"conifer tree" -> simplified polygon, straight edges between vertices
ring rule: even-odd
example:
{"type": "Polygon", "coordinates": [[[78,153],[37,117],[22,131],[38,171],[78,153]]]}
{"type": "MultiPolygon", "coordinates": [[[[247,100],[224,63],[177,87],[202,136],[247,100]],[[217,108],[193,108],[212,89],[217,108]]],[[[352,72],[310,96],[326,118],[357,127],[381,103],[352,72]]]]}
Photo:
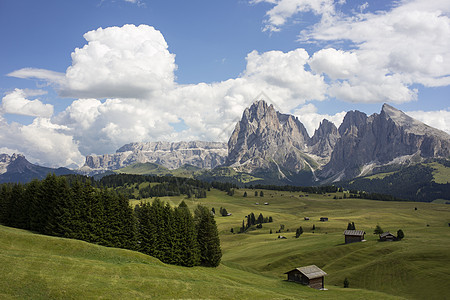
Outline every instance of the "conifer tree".
{"type": "Polygon", "coordinates": [[[220,245],[220,241],[217,228],[216,223],[213,216],[212,216],[207,208],[199,205],[195,211],[195,221],[197,232],[197,240],[199,248],[200,254],[200,264],[203,266],[212,267],[216,267],[219,265],[220,261],[222,255],[220,245]]]}

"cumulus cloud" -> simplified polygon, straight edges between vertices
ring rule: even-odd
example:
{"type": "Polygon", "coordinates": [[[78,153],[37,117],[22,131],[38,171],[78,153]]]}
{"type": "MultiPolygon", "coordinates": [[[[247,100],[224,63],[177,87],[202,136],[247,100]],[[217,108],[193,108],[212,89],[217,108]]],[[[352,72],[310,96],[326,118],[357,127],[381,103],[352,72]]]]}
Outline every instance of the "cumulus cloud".
{"type": "Polygon", "coordinates": [[[271,3],[274,7],[268,10],[265,30],[280,31],[290,17],[309,11],[321,16],[321,21],[301,31],[299,37],[301,42],[335,43],[345,48],[349,42],[351,50],[327,48],[314,53],[309,61],[312,71],[325,75],[330,86],[328,96],[351,102],[387,102],[402,103],[417,99],[417,90],[410,88],[414,84],[420,84],[427,87],[450,86],[450,31],[449,4],[443,0],[435,1],[419,0],[393,2],[393,8],[388,11],[371,12],[366,10],[371,6],[366,2],[350,15],[346,15],[338,8],[344,1],[278,0],[253,0],[252,3],[271,3]]]}
{"type": "Polygon", "coordinates": [[[318,128],[323,119],[326,119],[331,122],[337,127],[339,127],[343,120],[345,116],[346,112],[344,111],[337,113],[334,115],[323,114],[319,114],[316,106],[310,103],[305,105],[294,111],[294,115],[298,117],[298,118],[304,125],[307,130],[309,135],[312,136],[317,128],[318,128]]]}
{"type": "Polygon", "coordinates": [[[53,167],[62,166],[73,164],[81,165],[85,159],[78,150],[78,146],[71,135],[65,133],[66,127],[52,123],[50,119],[38,117],[29,125],[24,125],[14,122],[10,124],[0,116],[0,143],[3,148],[10,149],[9,153],[13,152],[25,154],[28,159],[32,162],[53,167]]]}
{"type": "Polygon", "coordinates": [[[425,86],[445,86],[450,84],[450,38],[450,19],[446,14],[450,9],[447,2],[439,1],[431,1],[418,0],[402,3],[388,12],[366,13],[348,17],[336,18],[330,23],[323,22],[309,30],[302,32],[302,39],[312,41],[338,41],[347,40],[352,42],[355,49],[351,51],[333,50],[328,49],[320,51],[314,54],[311,60],[311,66],[315,71],[326,73],[333,80],[330,95],[348,101],[378,102],[387,101],[400,103],[415,100],[417,96],[417,91],[409,87],[413,84],[421,84],[425,86]],[[349,64],[343,69],[345,73],[335,70],[344,64],[349,64]]]}
{"type": "Polygon", "coordinates": [[[5,95],[2,100],[2,106],[1,106],[3,113],[23,115],[29,116],[44,117],[48,117],[52,116],[53,112],[53,106],[49,104],[43,104],[39,99],[31,100],[26,99],[27,96],[32,95],[41,94],[43,91],[27,91],[19,89],[15,89],[15,90],[5,95]]]}
{"type": "Polygon", "coordinates": [[[100,28],[86,33],[84,37],[88,43],[83,48],[76,48],[72,55],[72,65],[63,74],[47,70],[27,68],[11,72],[9,76],[21,78],[35,78],[44,80],[57,85],[61,96],[67,96],[79,98],[105,98],[109,97],[138,98],[160,93],[174,86],[175,56],[168,51],[168,46],[163,36],[159,31],[148,25],[125,25],[121,27],[100,28]]]}

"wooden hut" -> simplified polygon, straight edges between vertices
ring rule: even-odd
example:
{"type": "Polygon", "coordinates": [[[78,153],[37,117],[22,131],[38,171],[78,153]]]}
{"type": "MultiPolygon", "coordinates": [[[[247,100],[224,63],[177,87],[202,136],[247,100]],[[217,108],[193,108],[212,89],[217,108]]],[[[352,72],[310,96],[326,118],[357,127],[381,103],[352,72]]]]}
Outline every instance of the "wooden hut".
{"type": "Polygon", "coordinates": [[[328,221],[328,217],[321,217],[320,220],[322,222],[328,221]]]}
{"type": "Polygon", "coordinates": [[[324,289],[324,276],[328,274],[313,264],[309,266],[301,267],[297,268],[285,273],[288,277],[287,280],[303,284],[316,289],[324,289]]]}
{"type": "Polygon", "coordinates": [[[396,239],[396,237],[392,234],[389,232],[385,232],[379,235],[379,240],[382,241],[395,241],[396,239]]]}
{"type": "Polygon", "coordinates": [[[365,232],[361,230],[345,230],[344,232],[345,238],[345,242],[346,244],[356,242],[360,242],[364,240],[364,238],[365,232]]]}

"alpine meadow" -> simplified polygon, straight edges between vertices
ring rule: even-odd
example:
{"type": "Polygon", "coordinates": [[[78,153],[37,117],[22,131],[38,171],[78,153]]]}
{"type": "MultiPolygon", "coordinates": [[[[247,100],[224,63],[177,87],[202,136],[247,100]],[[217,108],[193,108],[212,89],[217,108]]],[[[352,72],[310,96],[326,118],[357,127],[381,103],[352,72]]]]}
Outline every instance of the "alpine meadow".
{"type": "Polygon", "coordinates": [[[444,0],[353,1],[349,0],[240,0],[212,1],[120,0],[0,0],[0,261],[0,299],[357,299],[362,300],[397,299],[426,300],[450,298],[450,4],[444,0]]]}

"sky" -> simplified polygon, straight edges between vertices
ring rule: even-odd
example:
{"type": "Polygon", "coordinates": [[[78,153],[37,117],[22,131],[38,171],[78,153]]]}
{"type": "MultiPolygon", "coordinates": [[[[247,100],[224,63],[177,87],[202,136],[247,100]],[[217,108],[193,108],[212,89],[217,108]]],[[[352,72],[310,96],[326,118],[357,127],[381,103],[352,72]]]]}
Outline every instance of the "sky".
{"type": "Polygon", "coordinates": [[[86,155],[114,153],[122,145],[132,142],[197,140],[226,142],[246,107],[261,99],[268,101],[279,111],[297,116],[312,136],[324,117],[339,126],[347,110],[358,110],[368,114],[379,113],[384,102],[429,125],[450,133],[450,2],[446,0],[383,0],[367,1],[345,0],[195,0],[188,1],[160,0],[0,0],[0,153],[22,153],[33,163],[46,166],[82,166],[86,155]]]}

